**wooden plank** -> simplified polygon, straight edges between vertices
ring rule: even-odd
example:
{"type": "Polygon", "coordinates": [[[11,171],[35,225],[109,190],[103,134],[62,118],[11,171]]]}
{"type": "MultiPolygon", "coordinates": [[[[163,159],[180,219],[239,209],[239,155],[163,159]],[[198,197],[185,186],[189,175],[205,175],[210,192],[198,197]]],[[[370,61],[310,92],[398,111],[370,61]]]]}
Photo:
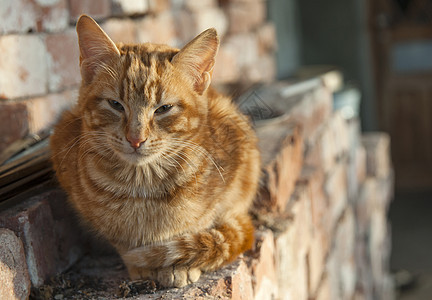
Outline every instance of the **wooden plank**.
{"type": "Polygon", "coordinates": [[[0,154],[0,166],[4,164],[10,159],[15,156],[19,153],[42,141],[47,139],[49,137],[49,133],[47,132],[42,132],[42,133],[38,135],[36,134],[32,134],[27,137],[17,141],[13,143],[3,151],[0,154]]]}
{"type": "Polygon", "coordinates": [[[45,138],[46,139],[36,142],[34,139],[28,138],[16,143],[7,149],[10,149],[1,155],[3,160],[8,157],[6,162],[0,167],[0,201],[3,201],[34,186],[51,177],[52,169],[50,158],[49,139],[45,138]],[[11,156],[12,150],[17,151],[15,155],[11,156]]]}
{"type": "Polygon", "coordinates": [[[5,187],[0,188],[0,202],[8,199],[13,196],[18,194],[50,178],[51,178],[52,168],[48,167],[40,170],[25,177],[16,182],[10,184],[5,187]]]}

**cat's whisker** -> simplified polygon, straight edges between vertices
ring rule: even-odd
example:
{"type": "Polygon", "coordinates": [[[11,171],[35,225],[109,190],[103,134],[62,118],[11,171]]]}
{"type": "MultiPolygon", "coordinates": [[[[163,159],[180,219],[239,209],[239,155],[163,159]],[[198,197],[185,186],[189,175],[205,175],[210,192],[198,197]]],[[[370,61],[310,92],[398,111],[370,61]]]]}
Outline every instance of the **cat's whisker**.
{"type": "Polygon", "coordinates": [[[170,162],[172,166],[175,167],[178,172],[177,166],[175,165],[176,164],[181,168],[185,176],[187,176],[186,172],[182,165],[173,157],[169,156],[171,155],[166,154],[162,154],[162,157],[170,162]],[[175,164],[172,164],[174,162],[175,164]]]}
{"type": "MultiPolygon", "coordinates": [[[[54,159],[56,155],[60,155],[66,151],[62,160],[59,165],[62,166],[64,161],[69,154],[71,150],[75,147],[77,143],[84,139],[84,144],[83,142],[84,145],[90,142],[89,140],[85,140],[86,138],[90,137],[94,138],[103,137],[108,137],[110,136],[103,132],[88,132],[82,134],[75,138],[70,142],[71,146],[68,146],[64,149],[60,150],[57,154],[52,156],[54,159]]],[[[83,156],[82,154],[81,157],[83,156]]]]}
{"type": "Polygon", "coordinates": [[[213,156],[206,150],[201,146],[192,142],[188,141],[184,141],[179,139],[173,138],[170,139],[179,146],[189,147],[192,151],[197,151],[201,153],[204,157],[205,159],[209,161],[214,165],[218,172],[223,182],[225,183],[225,180],[222,173],[223,169],[222,167],[218,166],[218,165],[213,158],[213,156]]]}
{"type": "MultiPolygon", "coordinates": [[[[194,166],[194,167],[189,163],[190,159],[189,157],[184,154],[186,153],[181,153],[181,151],[178,153],[176,153],[172,152],[173,156],[174,155],[185,162],[193,172],[195,178],[195,182],[197,183],[196,170],[197,169],[196,165],[191,162],[194,166]],[[181,154],[185,155],[187,157],[183,157],[181,154]]],[[[168,149],[173,151],[175,149],[169,148],[168,149]]],[[[182,168],[184,171],[183,167],[182,168]]],[[[186,176],[186,171],[185,174],[186,176]]]]}

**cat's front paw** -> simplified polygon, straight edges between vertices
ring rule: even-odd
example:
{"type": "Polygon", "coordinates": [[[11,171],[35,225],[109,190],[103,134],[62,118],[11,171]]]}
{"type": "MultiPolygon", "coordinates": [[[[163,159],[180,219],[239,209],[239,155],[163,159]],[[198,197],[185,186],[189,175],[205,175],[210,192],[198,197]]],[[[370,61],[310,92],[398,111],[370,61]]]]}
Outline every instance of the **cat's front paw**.
{"type": "Polygon", "coordinates": [[[195,282],[199,279],[201,274],[201,270],[197,268],[190,268],[183,266],[173,266],[161,269],[157,271],[157,280],[162,286],[167,287],[182,287],[195,282]]]}

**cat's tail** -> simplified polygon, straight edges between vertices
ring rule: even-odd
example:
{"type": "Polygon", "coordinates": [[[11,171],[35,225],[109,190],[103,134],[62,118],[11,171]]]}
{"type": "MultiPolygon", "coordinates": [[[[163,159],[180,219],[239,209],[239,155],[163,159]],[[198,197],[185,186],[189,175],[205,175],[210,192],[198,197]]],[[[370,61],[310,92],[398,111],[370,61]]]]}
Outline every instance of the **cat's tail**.
{"type": "Polygon", "coordinates": [[[249,216],[238,216],[230,221],[219,225],[205,231],[192,234],[187,234],[179,236],[169,241],[154,245],[151,245],[133,249],[123,254],[122,257],[126,264],[149,269],[154,269],[165,268],[173,265],[197,268],[207,271],[214,270],[225,264],[229,263],[236,259],[239,254],[251,248],[254,240],[253,234],[254,230],[251,220],[249,216]]]}

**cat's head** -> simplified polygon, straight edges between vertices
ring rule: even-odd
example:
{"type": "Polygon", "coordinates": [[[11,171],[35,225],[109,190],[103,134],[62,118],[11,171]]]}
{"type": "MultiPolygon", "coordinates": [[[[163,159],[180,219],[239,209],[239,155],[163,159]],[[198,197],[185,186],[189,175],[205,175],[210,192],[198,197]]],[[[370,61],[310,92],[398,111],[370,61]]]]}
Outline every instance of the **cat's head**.
{"type": "Polygon", "coordinates": [[[219,44],[218,36],[214,29],[208,29],[199,35],[180,50],[167,46],[148,43],[133,45],[115,44],[92,18],[84,15],[78,20],[77,29],[80,52],[80,64],[82,79],[78,106],[83,119],[84,131],[101,145],[102,152],[106,146],[122,159],[132,164],[138,165],[146,163],[168,151],[176,149],[181,143],[199,135],[207,118],[208,104],[205,95],[210,83],[213,67],[219,44]]]}

